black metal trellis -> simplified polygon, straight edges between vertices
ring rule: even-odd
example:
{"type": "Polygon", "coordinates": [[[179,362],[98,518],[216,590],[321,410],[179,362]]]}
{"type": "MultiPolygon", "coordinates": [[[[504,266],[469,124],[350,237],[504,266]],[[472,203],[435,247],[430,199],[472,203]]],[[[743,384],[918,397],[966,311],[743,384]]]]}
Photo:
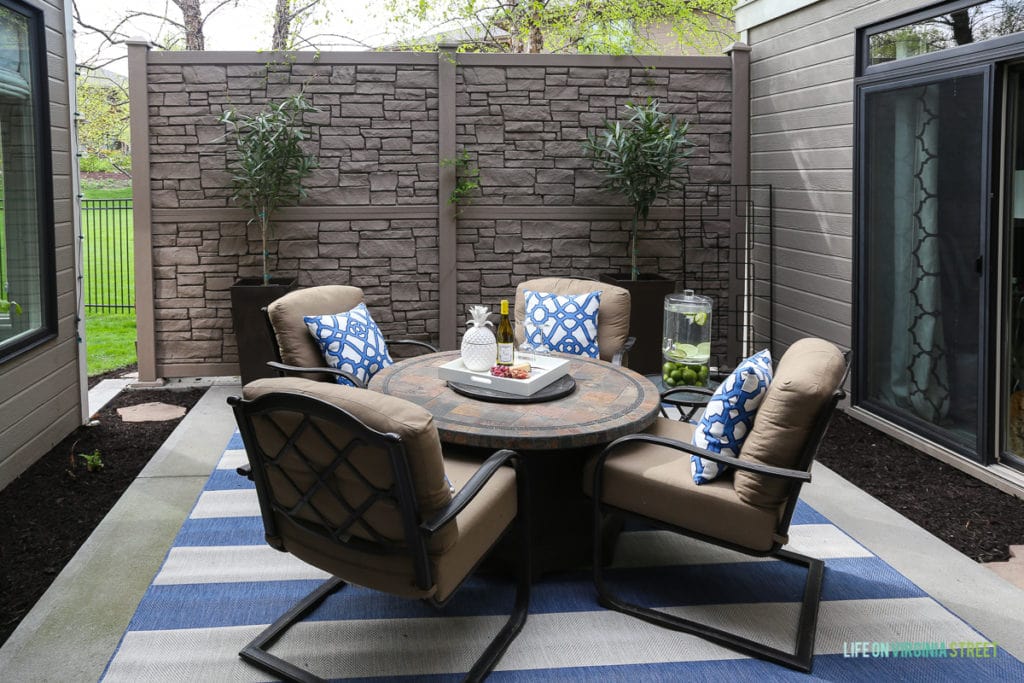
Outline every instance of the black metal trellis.
{"type": "Polygon", "coordinates": [[[687,184],[683,199],[683,224],[681,228],[683,274],[681,285],[713,299],[712,334],[712,365],[731,367],[754,351],[771,346],[774,337],[773,286],[772,185],[687,184]]]}

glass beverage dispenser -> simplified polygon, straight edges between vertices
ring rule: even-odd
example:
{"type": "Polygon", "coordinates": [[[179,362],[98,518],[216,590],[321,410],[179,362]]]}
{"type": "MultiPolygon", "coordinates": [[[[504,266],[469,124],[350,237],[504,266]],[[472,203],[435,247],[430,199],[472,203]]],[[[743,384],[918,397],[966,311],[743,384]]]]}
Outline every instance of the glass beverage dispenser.
{"type": "Polygon", "coordinates": [[[687,289],[681,294],[672,294],[665,297],[663,335],[663,381],[667,387],[686,386],[706,386],[709,372],[712,305],[712,298],[695,294],[693,290],[687,289]]]}

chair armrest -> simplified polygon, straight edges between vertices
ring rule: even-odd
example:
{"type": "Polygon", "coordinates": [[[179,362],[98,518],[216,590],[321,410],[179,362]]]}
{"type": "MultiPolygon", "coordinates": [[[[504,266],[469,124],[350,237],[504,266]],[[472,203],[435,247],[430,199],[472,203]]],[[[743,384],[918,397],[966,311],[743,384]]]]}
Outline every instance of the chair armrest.
{"type": "Polygon", "coordinates": [[[274,361],[268,361],[267,365],[276,370],[283,376],[290,374],[295,374],[324,373],[344,378],[351,382],[354,387],[361,388],[365,388],[365,384],[352,374],[336,368],[324,367],[307,368],[307,367],[292,366],[274,361]]]}
{"type": "Polygon", "coordinates": [[[629,352],[635,345],[636,341],[635,337],[630,336],[626,340],[622,347],[615,353],[611,361],[615,365],[622,366],[625,358],[629,352]]]}
{"type": "Polygon", "coordinates": [[[511,459],[520,457],[517,452],[507,449],[502,449],[494,453],[486,459],[467,482],[452,499],[449,504],[431,519],[423,521],[420,526],[421,531],[431,534],[435,533],[442,527],[453,519],[467,506],[499,468],[511,459]]]}
{"type": "Polygon", "coordinates": [[[808,471],[766,465],[752,461],[712,452],[688,443],[669,438],[646,434],[634,434],[622,437],[611,443],[601,454],[597,462],[597,467],[602,467],[609,454],[622,446],[634,442],[644,442],[662,446],[688,453],[720,463],[729,465],[737,469],[793,481],[811,482],[811,475],[808,471]]]}
{"type": "Polygon", "coordinates": [[[396,340],[386,340],[386,344],[391,345],[401,344],[418,346],[429,350],[431,352],[436,354],[440,350],[431,344],[420,340],[410,339],[398,339],[396,340]]]}

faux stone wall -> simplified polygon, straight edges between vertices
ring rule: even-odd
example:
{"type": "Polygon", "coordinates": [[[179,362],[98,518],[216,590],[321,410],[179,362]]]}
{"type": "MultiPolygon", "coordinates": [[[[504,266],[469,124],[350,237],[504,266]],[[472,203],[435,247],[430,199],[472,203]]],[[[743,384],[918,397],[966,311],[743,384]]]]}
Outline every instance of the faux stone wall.
{"type": "MultiPolygon", "coordinates": [[[[299,206],[281,209],[270,250],[274,275],[297,277],[300,285],[349,284],[364,288],[372,314],[387,334],[439,342],[441,259],[438,244],[447,197],[439,197],[439,139],[448,134],[479,170],[480,188],[458,208],[456,265],[458,322],[461,326],[466,306],[512,297],[517,282],[536,275],[575,274],[591,276],[628,270],[628,218],[620,199],[599,189],[600,179],[583,153],[581,142],[607,119],[622,119],[624,103],[658,97],[666,110],[690,122],[691,161],[679,178],[700,183],[729,183],[731,78],[727,60],[714,58],[705,69],[693,58],[680,60],[680,67],[604,66],[609,58],[593,58],[594,67],[561,65],[558,59],[523,59],[517,56],[486,56],[487,64],[456,65],[454,82],[440,84],[436,56],[415,55],[404,64],[394,55],[366,54],[364,63],[333,63],[328,54],[318,63],[289,61],[267,64],[267,57],[253,52],[251,63],[239,63],[238,54],[218,64],[217,54],[150,53],[147,71],[155,349],[158,376],[175,376],[225,370],[237,361],[237,346],[231,326],[229,288],[237,278],[260,275],[259,236],[245,212],[231,203],[228,165],[233,151],[217,118],[228,108],[251,113],[302,90],[318,110],[304,117],[320,167],[306,183],[310,194],[299,206]],[[455,102],[454,130],[443,131],[438,98],[455,102]]],[[[641,269],[680,280],[682,272],[680,221],[673,208],[680,195],[664,199],[640,244],[641,269]]]]}
{"type": "MultiPolygon", "coordinates": [[[[489,303],[508,295],[520,281],[540,275],[569,274],[597,277],[602,273],[628,273],[630,262],[628,247],[630,220],[593,220],[593,208],[622,206],[622,198],[601,188],[602,175],[595,171],[582,146],[588,135],[601,131],[606,120],[622,120],[629,114],[624,105],[657,98],[661,109],[689,124],[688,138],[693,145],[687,166],[679,174],[680,182],[701,184],[730,183],[731,157],[730,123],[732,92],[731,74],[728,70],[691,68],[602,68],[567,66],[527,67],[512,65],[505,67],[468,67],[458,70],[457,142],[480,170],[479,188],[464,214],[476,219],[504,208],[498,220],[462,220],[459,224],[459,311],[478,301],[489,303]],[[577,217],[515,218],[517,206],[587,209],[577,217]]],[[[681,230],[683,191],[679,188],[657,202],[677,220],[652,220],[642,229],[638,249],[640,270],[684,282],[681,230]]],[[[714,257],[693,253],[690,259],[714,257]]]]}

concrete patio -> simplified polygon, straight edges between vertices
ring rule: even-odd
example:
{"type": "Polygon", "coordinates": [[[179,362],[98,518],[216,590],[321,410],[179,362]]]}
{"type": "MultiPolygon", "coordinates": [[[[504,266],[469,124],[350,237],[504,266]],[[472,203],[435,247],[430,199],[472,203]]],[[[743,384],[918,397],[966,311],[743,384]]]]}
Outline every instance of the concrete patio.
{"type": "MultiPolygon", "coordinates": [[[[189,385],[209,384],[211,388],[182,422],[0,650],[0,668],[6,681],[96,681],[102,674],[142,596],[161,565],[175,535],[190,510],[236,426],[225,399],[240,390],[236,378],[177,381],[189,385]]],[[[819,464],[815,466],[813,484],[804,488],[804,500],[1008,653],[1024,659],[1024,591],[963,555],[819,464]]]]}

